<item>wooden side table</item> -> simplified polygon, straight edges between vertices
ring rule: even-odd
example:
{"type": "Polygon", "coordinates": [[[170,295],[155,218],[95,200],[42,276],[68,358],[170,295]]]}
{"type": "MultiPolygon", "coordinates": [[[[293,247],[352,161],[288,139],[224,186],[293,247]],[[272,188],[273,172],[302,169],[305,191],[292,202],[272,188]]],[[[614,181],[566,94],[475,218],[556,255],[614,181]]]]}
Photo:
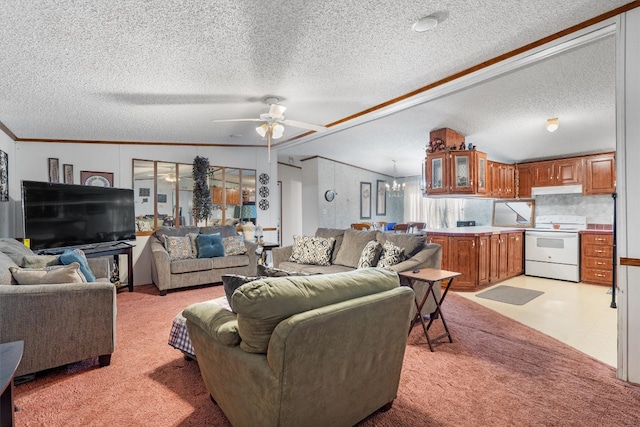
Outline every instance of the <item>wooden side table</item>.
{"type": "Polygon", "coordinates": [[[15,422],[14,411],[15,413],[14,398],[14,384],[13,377],[22,357],[24,348],[24,341],[17,341],[0,344],[0,383],[2,390],[0,397],[0,426],[5,427],[14,426],[15,422]]]}
{"type": "Polygon", "coordinates": [[[409,331],[409,333],[418,319],[421,324],[430,349],[433,353],[433,342],[445,337],[449,337],[449,342],[453,342],[451,335],[442,312],[441,306],[453,282],[454,278],[461,275],[462,273],[430,268],[423,268],[416,272],[408,271],[398,273],[400,277],[400,281],[401,285],[408,286],[414,289],[415,282],[420,281],[428,283],[428,289],[420,302],[416,295],[415,302],[417,310],[416,317],[412,320],[409,331]],[[430,317],[428,324],[425,324],[424,318],[421,313],[424,305],[430,294],[432,295],[436,304],[436,308],[430,317]],[[427,332],[437,317],[441,320],[446,332],[432,339],[427,332]],[[433,288],[435,284],[442,281],[447,281],[446,286],[443,291],[441,297],[438,299],[433,288]]]}

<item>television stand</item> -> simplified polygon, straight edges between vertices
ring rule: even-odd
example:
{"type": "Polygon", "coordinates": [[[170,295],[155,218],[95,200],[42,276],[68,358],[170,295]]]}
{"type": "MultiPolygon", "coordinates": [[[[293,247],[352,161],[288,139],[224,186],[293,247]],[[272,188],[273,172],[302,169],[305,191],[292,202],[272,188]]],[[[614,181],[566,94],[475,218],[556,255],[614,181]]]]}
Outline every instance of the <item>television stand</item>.
{"type": "Polygon", "coordinates": [[[127,256],[127,276],[128,280],[127,284],[118,286],[118,290],[127,287],[129,292],[133,292],[134,277],[133,272],[133,249],[134,245],[126,242],[120,242],[116,243],[92,245],[94,246],[82,250],[87,258],[94,258],[112,255],[116,266],[118,266],[118,271],[120,271],[119,266],[119,255],[123,254],[127,256]]]}

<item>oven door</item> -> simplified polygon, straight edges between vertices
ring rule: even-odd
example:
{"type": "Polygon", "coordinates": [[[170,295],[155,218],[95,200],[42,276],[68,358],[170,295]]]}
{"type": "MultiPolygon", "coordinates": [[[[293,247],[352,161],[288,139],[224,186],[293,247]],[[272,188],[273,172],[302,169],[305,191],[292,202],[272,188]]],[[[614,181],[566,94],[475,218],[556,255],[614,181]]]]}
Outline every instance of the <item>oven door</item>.
{"type": "Polygon", "coordinates": [[[579,265],[579,234],[570,232],[540,231],[526,231],[525,236],[525,259],[539,262],[575,265],[579,265]]]}

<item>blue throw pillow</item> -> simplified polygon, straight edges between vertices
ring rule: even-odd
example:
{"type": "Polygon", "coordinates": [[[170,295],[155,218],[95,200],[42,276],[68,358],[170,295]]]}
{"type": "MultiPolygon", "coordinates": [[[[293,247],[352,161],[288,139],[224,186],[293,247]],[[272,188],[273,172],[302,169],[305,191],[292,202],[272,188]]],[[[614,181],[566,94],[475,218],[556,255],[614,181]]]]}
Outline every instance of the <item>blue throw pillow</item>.
{"type": "Polygon", "coordinates": [[[198,250],[198,258],[205,258],[220,257],[224,256],[224,247],[222,243],[222,239],[220,234],[199,234],[196,238],[196,242],[198,250]]]}
{"type": "Polygon", "coordinates": [[[78,250],[74,250],[66,249],[60,256],[59,260],[61,264],[68,265],[76,261],[80,266],[80,270],[85,277],[88,282],[95,282],[95,277],[88,265],[87,259],[82,251],[78,250]]]}

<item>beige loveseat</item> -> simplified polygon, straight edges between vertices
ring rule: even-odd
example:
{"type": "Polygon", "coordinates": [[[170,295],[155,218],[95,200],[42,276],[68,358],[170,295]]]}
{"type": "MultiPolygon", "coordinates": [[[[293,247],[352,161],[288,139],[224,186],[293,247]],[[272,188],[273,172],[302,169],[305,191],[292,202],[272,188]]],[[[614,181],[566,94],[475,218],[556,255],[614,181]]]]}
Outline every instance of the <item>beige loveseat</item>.
{"type": "Polygon", "coordinates": [[[203,379],[210,394],[234,426],[308,426],[351,426],[381,408],[389,409],[397,394],[414,297],[413,290],[400,285],[397,274],[389,270],[370,268],[361,271],[326,275],[275,277],[258,280],[242,285],[232,294],[233,313],[212,301],[193,304],[183,311],[203,379]]]}
{"type": "Polygon", "coordinates": [[[190,233],[201,234],[211,234],[220,233],[222,238],[239,235],[235,226],[218,226],[214,227],[196,227],[162,228],[157,230],[149,239],[152,256],[152,280],[159,290],[161,295],[166,295],[168,290],[221,282],[221,276],[225,274],[235,274],[249,276],[255,276],[257,271],[257,243],[244,241],[244,245],[246,250],[246,254],[208,258],[191,258],[171,260],[163,240],[163,236],[184,237],[190,233]]]}
{"type": "Polygon", "coordinates": [[[0,343],[24,340],[24,353],[15,375],[20,376],[78,361],[98,357],[100,366],[110,365],[110,359],[115,347],[116,289],[108,279],[109,273],[109,258],[88,259],[89,268],[98,279],[93,283],[71,283],[20,285],[16,284],[9,269],[21,265],[25,256],[33,257],[34,253],[19,242],[13,239],[0,239],[0,343]]]}
{"type": "MultiPolygon", "coordinates": [[[[351,271],[356,269],[365,247],[369,241],[376,241],[383,245],[388,241],[405,250],[405,256],[403,261],[388,267],[395,272],[411,271],[415,269],[430,268],[440,269],[442,260],[442,249],[440,245],[427,242],[425,235],[406,233],[387,233],[379,231],[363,231],[352,229],[340,229],[318,228],[314,236],[327,239],[334,238],[333,248],[331,252],[329,265],[322,265],[301,263],[291,260],[293,252],[293,246],[272,249],[273,263],[275,267],[289,271],[301,272],[309,274],[324,274],[351,271]]],[[[426,316],[435,311],[436,306],[432,296],[429,297],[422,310],[422,314],[426,316]]],[[[422,282],[417,282],[415,288],[416,293],[419,299],[423,298],[428,286],[422,282]]],[[[434,286],[435,294],[440,297],[440,286],[434,286]]]]}

